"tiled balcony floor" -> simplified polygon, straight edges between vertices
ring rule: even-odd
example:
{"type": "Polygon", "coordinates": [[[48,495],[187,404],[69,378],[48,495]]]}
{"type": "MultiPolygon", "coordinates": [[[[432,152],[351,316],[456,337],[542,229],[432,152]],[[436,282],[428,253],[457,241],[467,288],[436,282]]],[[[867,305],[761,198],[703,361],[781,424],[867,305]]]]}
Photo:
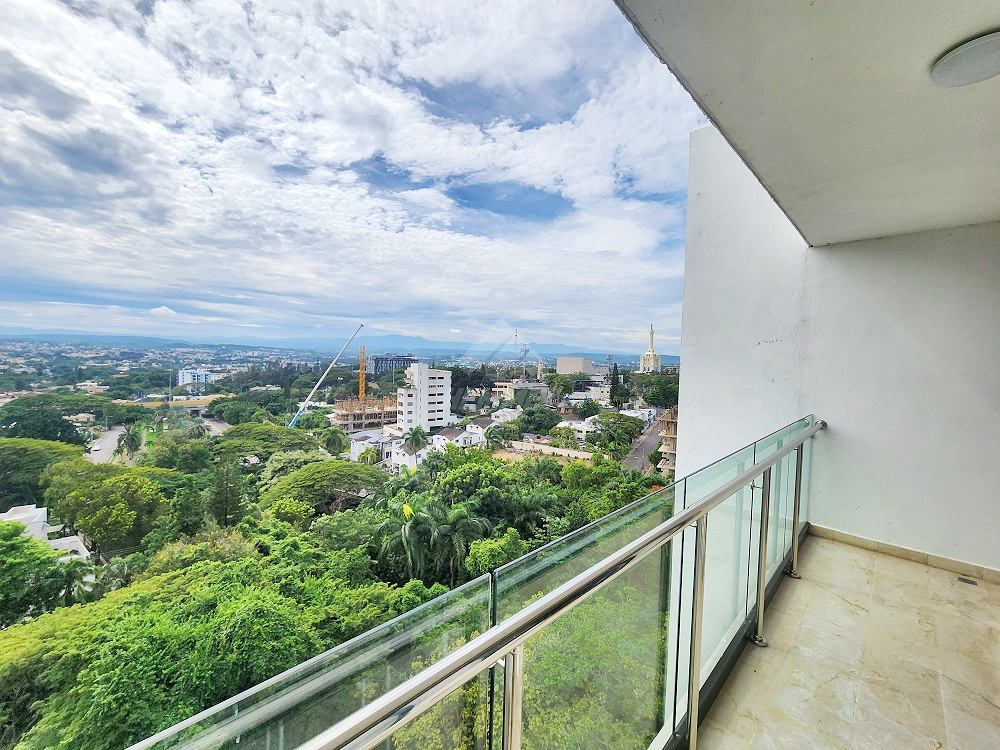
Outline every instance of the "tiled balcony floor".
{"type": "Polygon", "coordinates": [[[988,750],[1000,749],[1000,586],[975,578],[977,586],[959,581],[955,573],[820,538],[807,537],[800,556],[801,580],[785,580],[765,615],[766,649],[748,646],[699,731],[699,748],[706,750],[752,748],[800,749],[807,748],[988,750]]]}

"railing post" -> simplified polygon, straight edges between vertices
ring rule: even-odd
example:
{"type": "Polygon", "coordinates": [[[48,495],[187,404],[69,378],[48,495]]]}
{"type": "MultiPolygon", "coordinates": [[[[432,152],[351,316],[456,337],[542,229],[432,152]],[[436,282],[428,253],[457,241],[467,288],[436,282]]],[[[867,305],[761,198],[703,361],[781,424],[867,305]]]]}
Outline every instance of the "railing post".
{"type": "Polygon", "coordinates": [[[688,715],[689,731],[688,750],[695,750],[697,745],[700,692],[701,662],[701,647],[704,601],[705,576],[707,541],[707,514],[700,517],[696,523],[695,566],[694,571],[690,650],[689,659],[688,715]]]}
{"type": "Polygon", "coordinates": [[[522,724],[524,661],[524,651],[522,643],[505,656],[504,673],[503,741],[503,750],[521,750],[522,732],[522,724]]]}
{"type": "Polygon", "coordinates": [[[771,467],[763,472],[762,485],[761,520],[759,535],[758,566],[757,597],[757,619],[755,633],[750,639],[753,644],[760,647],[767,647],[767,642],[763,635],[766,579],[767,542],[769,521],[769,507],[771,483],[771,467]]]}
{"type": "Polygon", "coordinates": [[[798,564],[800,537],[800,513],[801,491],[803,459],[803,451],[804,445],[799,445],[796,449],[794,492],[793,527],[792,546],[792,557],[791,566],[787,573],[789,577],[796,579],[801,577],[798,571],[798,564]]]}

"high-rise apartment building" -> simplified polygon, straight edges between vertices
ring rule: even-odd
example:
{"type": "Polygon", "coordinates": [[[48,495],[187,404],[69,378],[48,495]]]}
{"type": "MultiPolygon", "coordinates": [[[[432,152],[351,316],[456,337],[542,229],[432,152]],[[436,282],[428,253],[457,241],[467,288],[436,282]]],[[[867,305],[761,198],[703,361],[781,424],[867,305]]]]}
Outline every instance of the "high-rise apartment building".
{"type": "Polygon", "coordinates": [[[397,428],[405,432],[419,425],[426,431],[446,426],[450,423],[451,381],[451,371],[434,369],[423,363],[413,363],[406,370],[407,385],[397,390],[397,428]]]}

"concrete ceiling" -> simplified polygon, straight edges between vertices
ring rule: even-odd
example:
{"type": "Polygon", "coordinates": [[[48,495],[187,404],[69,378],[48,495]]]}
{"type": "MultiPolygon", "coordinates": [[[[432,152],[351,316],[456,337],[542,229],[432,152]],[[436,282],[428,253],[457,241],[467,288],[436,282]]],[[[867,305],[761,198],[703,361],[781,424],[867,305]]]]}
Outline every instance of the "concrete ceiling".
{"type": "Polygon", "coordinates": [[[937,57],[968,38],[1000,28],[1000,4],[995,0],[812,0],[615,0],[648,44],[681,81],[811,245],[817,245],[1000,220],[1000,77],[961,88],[940,88],[929,82],[929,69],[937,57]]]}

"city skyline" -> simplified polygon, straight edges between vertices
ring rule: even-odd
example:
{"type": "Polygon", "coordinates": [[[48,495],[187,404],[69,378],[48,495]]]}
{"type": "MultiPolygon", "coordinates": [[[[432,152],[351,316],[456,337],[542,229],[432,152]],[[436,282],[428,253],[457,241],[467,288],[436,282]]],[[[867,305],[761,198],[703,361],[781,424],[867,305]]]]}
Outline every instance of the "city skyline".
{"type": "Polygon", "coordinates": [[[6,106],[6,154],[0,158],[0,227],[5,235],[0,317],[10,328],[224,339],[339,338],[364,321],[367,335],[396,334],[445,341],[502,341],[517,327],[534,340],[641,352],[649,319],[655,319],[662,352],[678,354],[689,131],[706,121],[666,68],[657,62],[612,3],[509,3],[500,8],[465,4],[380,3],[377,7],[204,3],[162,1],[103,9],[19,1],[0,35],[0,95],[6,106]]]}

